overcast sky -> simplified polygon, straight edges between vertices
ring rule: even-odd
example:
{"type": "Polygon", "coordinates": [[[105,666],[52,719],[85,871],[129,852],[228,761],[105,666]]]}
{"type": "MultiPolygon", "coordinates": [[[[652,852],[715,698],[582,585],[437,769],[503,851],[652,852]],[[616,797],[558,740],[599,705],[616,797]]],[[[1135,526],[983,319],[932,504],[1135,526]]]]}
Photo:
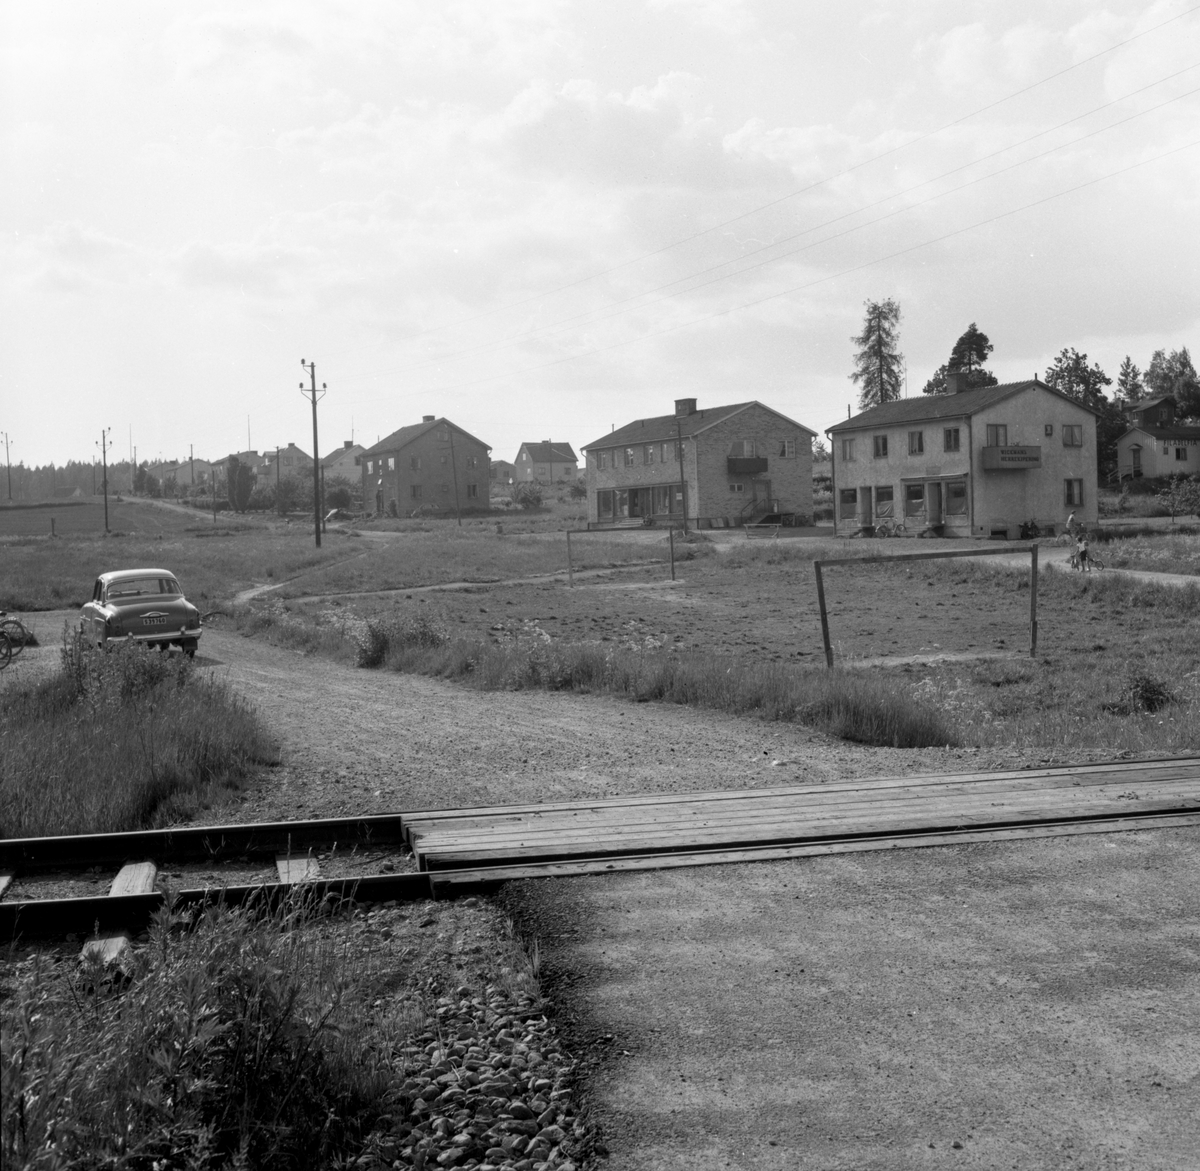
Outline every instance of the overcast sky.
{"type": "Polygon", "coordinates": [[[1033,376],[1067,345],[1086,352],[1113,376],[1127,351],[1144,368],[1156,347],[1200,346],[1200,13],[1191,0],[1159,3],[933,0],[830,4],[774,0],[504,0],[209,4],[0,0],[2,214],[0,426],[25,464],[92,458],[101,427],[111,427],[119,455],[136,443],[139,458],[219,457],[248,444],[260,450],[291,441],[311,450],[311,414],[299,390],[301,358],[317,361],[322,452],[351,437],[367,443],[426,414],[446,415],[511,461],[523,439],[587,443],[633,418],[670,412],[677,396],[706,406],[757,398],[819,432],[842,417],[857,394],[847,377],[865,299],[897,298],[911,394],[916,393],[972,320],[994,341],[992,367],[1002,381],[1033,376]]]}

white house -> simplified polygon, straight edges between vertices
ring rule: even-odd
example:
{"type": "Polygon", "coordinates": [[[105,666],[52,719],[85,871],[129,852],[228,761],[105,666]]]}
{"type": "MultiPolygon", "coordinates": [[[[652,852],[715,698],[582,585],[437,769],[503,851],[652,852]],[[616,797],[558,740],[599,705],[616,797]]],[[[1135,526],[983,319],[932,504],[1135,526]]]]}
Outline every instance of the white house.
{"type": "Polygon", "coordinates": [[[830,428],[836,534],[851,535],[891,518],[902,522],[910,533],[965,537],[1018,537],[1021,524],[1034,520],[1043,531],[1061,528],[1072,511],[1080,523],[1097,523],[1097,455],[1096,412],[1036,379],[958,392],[959,376],[948,374],[949,393],[898,400],[870,409],[830,428]]]}
{"type": "Polygon", "coordinates": [[[1167,476],[1180,474],[1200,475],[1200,426],[1180,426],[1175,423],[1176,401],[1173,396],[1167,395],[1133,404],[1128,410],[1130,426],[1118,439],[1118,474],[1120,479],[1167,476]]]}

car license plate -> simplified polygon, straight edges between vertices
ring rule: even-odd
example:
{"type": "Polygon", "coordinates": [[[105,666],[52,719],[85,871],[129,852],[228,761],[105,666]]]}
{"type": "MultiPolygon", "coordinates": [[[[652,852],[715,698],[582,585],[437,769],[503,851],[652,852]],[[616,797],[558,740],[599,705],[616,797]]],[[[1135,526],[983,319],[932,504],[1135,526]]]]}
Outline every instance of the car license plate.
{"type": "Polygon", "coordinates": [[[151,617],[143,619],[143,626],[152,626],[165,625],[167,621],[165,617],[151,617]]]}

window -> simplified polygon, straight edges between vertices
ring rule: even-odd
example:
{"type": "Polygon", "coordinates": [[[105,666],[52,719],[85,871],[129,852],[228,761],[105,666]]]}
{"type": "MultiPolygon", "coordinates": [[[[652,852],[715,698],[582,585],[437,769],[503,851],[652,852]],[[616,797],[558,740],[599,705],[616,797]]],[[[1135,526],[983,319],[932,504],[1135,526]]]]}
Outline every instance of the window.
{"type": "Polygon", "coordinates": [[[419,471],[421,468],[421,458],[416,456],[410,458],[410,469],[414,471],[419,471]]]}
{"type": "Polygon", "coordinates": [[[796,440],[792,439],[784,439],[781,442],[778,454],[784,458],[796,458],[796,440]]]}
{"type": "Polygon", "coordinates": [[[603,470],[607,469],[610,465],[609,458],[609,452],[605,450],[601,450],[596,453],[597,465],[598,469],[603,470]]]}
{"type": "Polygon", "coordinates": [[[388,471],[395,471],[395,457],[388,457],[388,471]]]}
{"type": "Polygon", "coordinates": [[[542,465],[538,465],[535,470],[536,477],[543,478],[547,476],[547,468],[542,465]]]}
{"type": "Polygon", "coordinates": [[[1053,436],[1053,431],[1054,429],[1053,424],[1045,424],[1044,431],[1045,437],[1049,438],[1053,436]]]}
{"type": "Polygon", "coordinates": [[[1187,448],[1185,447],[1175,447],[1175,457],[1176,461],[1186,461],[1188,457],[1187,448]]]}
{"type": "Polygon", "coordinates": [[[755,445],[755,441],[751,440],[740,440],[733,442],[731,446],[730,455],[734,457],[754,457],[756,453],[755,445]]]}
{"type": "Polygon", "coordinates": [[[530,462],[530,457],[527,452],[522,452],[520,457],[521,461],[526,463],[530,462]]]}
{"type": "Polygon", "coordinates": [[[966,481],[948,481],[945,486],[945,514],[950,515],[965,515],[967,511],[967,488],[966,481]]]}
{"type": "Polygon", "coordinates": [[[614,492],[610,490],[605,490],[597,492],[597,515],[599,519],[609,519],[613,517],[614,496],[614,492]]]}
{"type": "Polygon", "coordinates": [[[857,489],[839,489],[839,516],[843,519],[854,518],[857,513],[857,489]]]}
{"type": "Polygon", "coordinates": [[[1082,425],[1063,425],[1061,429],[1063,446],[1071,446],[1080,447],[1083,443],[1083,429],[1082,425]]]}
{"type": "Polygon", "coordinates": [[[874,458],[887,458],[888,452],[888,437],[885,435],[877,435],[873,437],[874,458]]]}
{"type": "Polygon", "coordinates": [[[478,461],[476,456],[468,456],[466,459],[466,468],[472,469],[477,467],[478,461]]]}
{"type": "Polygon", "coordinates": [[[648,465],[655,463],[655,444],[648,444],[644,446],[643,457],[643,462],[648,465]]]}
{"type": "Polygon", "coordinates": [[[675,446],[664,442],[660,446],[660,456],[661,462],[666,463],[669,459],[677,461],[678,453],[672,449],[675,446]]]}
{"type": "Polygon", "coordinates": [[[367,464],[367,470],[368,474],[374,474],[374,461],[368,459],[367,464]]]}
{"type": "Polygon", "coordinates": [[[474,499],[478,497],[478,485],[474,483],[466,485],[466,494],[468,499],[474,499]]]}
{"type": "Polygon", "coordinates": [[[744,493],[745,489],[744,483],[740,482],[732,482],[729,486],[731,492],[736,493],[744,493]]]}
{"type": "Polygon", "coordinates": [[[1081,506],[1083,502],[1082,489],[1083,479],[1067,479],[1065,482],[1065,504],[1069,506],[1081,506]]]}
{"type": "Polygon", "coordinates": [[[986,445],[994,447],[997,446],[1007,446],[1008,442],[1007,425],[988,424],[986,428],[986,445]]]}
{"type": "Polygon", "coordinates": [[[444,453],[440,457],[440,463],[443,467],[447,464],[447,457],[444,453]]]}
{"type": "Polygon", "coordinates": [[[410,495],[412,499],[420,499],[422,495],[422,485],[418,484],[412,484],[410,487],[410,495]]]}
{"type": "Polygon", "coordinates": [[[635,452],[632,447],[624,449],[624,466],[629,467],[634,466],[634,458],[635,452]]]}
{"type": "Polygon", "coordinates": [[[908,435],[909,455],[919,455],[924,453],[923,431],[910,431],[908,435]]]}
{"type": "Polygon", "coordinates": [[[921,516],[925,510],[925,489],[923,483],[905,484],[905,517],[921,516]]]}
{"type": "Polygon", "coordinates": [[[892,486],[881,486],[875,488],[875,515],[879,518],[889,518],[894,516],[894,490],[892,486]]]}
{"type": "Polygon", "coordinates": [[[854,449],[855,441],[853,438],[842,439],[841,446],[842,460],[848,462],[853,462],[855,459],[854,449]]]}
{"type": "Polygon", "coordinates": [[[960,428],[955,427],[944,429],[944,452],[956,452],[960,451],[960,428]]]}

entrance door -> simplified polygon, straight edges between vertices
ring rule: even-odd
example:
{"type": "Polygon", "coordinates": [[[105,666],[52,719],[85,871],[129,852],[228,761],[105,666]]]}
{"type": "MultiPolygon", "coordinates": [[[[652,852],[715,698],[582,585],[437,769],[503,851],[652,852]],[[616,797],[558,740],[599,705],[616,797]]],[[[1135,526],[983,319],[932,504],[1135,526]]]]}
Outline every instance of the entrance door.
{"type": "Polygon", "coordinates": [[[940,482],[926,483],[926,502],[928,518],[928,524],[933,525],[941,524],[943,519],[942,493],[943,487],[940,482]]]}
{"type": "Polygon", "coordinates": [[[769,511],[771,503],[771,481],[767,479],[755,479],[751,480],[753,494],[754,512],[764,510],[769,511]]]}

